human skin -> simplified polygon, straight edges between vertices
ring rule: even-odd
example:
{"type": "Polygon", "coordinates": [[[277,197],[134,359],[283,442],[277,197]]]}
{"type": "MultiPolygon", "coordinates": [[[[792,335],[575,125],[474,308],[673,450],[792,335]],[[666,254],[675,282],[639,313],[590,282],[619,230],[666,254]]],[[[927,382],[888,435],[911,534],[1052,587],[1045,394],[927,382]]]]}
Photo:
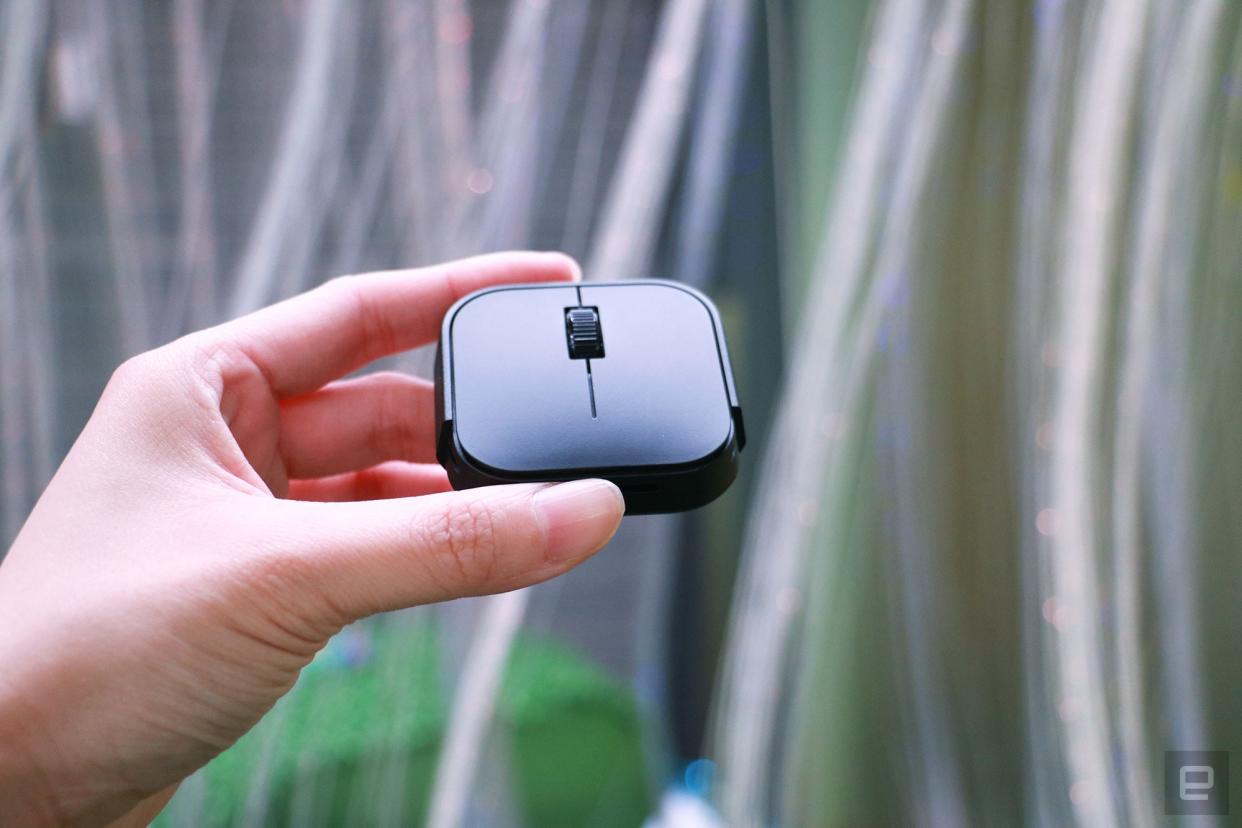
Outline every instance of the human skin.
{"type": "Polygon", "coordinates": [[[624,510],[620,492],[608,481],[506,485],[453,493],[434,459],[433,388],[427,381],[391,372],[338,379],[378,358],[434,340],[445,311],[458,297],[489,284],[578,279],[577,264],[561,254],[506,252],[430,268],[350,276],[215,328],[200,331],[127,361],[112,376],[94,413],[35,507],[0,568],[0,825],[142,823],[158,812],[179,781],[237,740],[293,685],[301,669],[342,626],[374,613],[460,597],[508,591],[558,575],[595,553],[613,536],[624,510]]]}

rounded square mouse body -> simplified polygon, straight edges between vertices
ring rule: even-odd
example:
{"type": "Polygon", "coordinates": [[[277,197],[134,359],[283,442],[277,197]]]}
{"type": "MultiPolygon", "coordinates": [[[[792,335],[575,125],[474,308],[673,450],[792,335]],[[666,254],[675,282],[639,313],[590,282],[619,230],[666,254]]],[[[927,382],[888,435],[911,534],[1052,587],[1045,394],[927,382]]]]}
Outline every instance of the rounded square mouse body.
{"type": "Polygon", "coordinates": [[[607,283],[521,285],[485,289],[464,297],[445,315],[436,363],[437,454],[455,488],[523,481],[557,481],[597,477],[610,479],[621,488],[630,514],[679,511],[703,505],[721,494],[736,476],[737,458],[746,438],[720,317],[707,297],[676,282],[645,280],[607,283]]]}

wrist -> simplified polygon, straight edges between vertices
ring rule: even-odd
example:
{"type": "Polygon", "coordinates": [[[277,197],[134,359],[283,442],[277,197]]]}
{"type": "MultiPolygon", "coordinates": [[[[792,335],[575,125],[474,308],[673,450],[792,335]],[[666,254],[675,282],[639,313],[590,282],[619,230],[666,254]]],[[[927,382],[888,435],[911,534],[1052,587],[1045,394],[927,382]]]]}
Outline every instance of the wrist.
{"type": "Polygon", "coordinates": [[[23,704],[0,678],[0,826],[23,828],[85,824],[111,824],[112,828],[146,825],[159,813],[175,791],[176,785],[147,798],[136,792],[116,793],[103,790],[82,775],[53,761],[43,748],[50,736],[28,704],[23,704]]]}
{"type": "Polygon", "coordinates": [[[140,807],[153,792],[138,790],[121,778],[114,767],[101,763],[98,754],[90,750],[97,727],[80,715],[91,708],[90,692],[61,673],[59,664],[30,654],[61,650],[45,641],[29,646],[20,645],[16,635],[0,645],[0,826],[25,826],[107,824],[140,807]]]}
{"type": "Polygon", "coordinates": [[[36,748],[29,706],[5,677],[0,677],[0,826],[38,826],[63,824],[67,816],[57,802],[54,787],[50,784],[45,768],[36,748]]]}
{"type": "Polygon", "coordinates": [[[0,826],[29,826],[91,824],[103,823],[129,810],[141,797],[114,796],[106,774],[94,773],[80,760],[87,751],[83,739],[88,735],[72,715],[82,705],[65,702],[57,691],[65,686],[64,677],[38,658],[28,656],[46,649],[16,646],[12,638],[0,651],[0,826]]]}

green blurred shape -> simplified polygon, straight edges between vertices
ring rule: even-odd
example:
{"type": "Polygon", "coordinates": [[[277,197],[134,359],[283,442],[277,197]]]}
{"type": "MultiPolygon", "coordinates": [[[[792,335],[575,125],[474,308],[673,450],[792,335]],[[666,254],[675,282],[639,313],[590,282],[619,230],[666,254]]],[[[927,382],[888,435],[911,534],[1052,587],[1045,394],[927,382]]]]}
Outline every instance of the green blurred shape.
{"type": "Polygon", "coordinates": [[[632,697],[595,666],[550,641],[519,639],[511,658],[498,712],[500,726],[510,736],[510,761],[517,798],[526,825],[553,828],[560,826],[639,826],[650,811],[651,798],[641,752],[639,716],[632,697]]]}
{"type": "MultiPolygon", "coordinates": [[[[206,767],[202,773],[160,817],[154,825],[171,827],[190,814],[203,826],[423,824],[449,708],[441,683],[441,645],[432,625],[376,623],[343,632],[305,671],[294,689],[262,723],[206,767]]],[[[505,746],[518,821],[529,826],[639,826],[649,810],[651,795],[642,762],[639,715],[630,692],[599,668],[563,646],[528,636],[515,641],[495,715],[495,736],[505,746]]]]}

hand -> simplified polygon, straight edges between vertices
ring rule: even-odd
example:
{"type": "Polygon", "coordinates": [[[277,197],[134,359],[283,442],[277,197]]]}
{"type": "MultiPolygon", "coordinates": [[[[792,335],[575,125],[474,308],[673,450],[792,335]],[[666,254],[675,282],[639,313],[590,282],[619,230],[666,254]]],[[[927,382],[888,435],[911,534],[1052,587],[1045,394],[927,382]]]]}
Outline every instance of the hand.
{"type": "Polygon", "coordinates": [[[240,737],[293,685],[302,667],[342,626],[372,613],[526,586],[560,574],[594,553],[612,537],[624,509],[620,491],[607,481],[511,485],[451,493],[443,470],[434,465],[432,384],[394,372],[336,380],[377,358],[434,340],[450,303],[472,290],[496,283],[577,279],[577,265],[560,254],[512,253],[484,256],[433,268],[345,277],[284,302],[133,358],[116,370],[90,420],[23,527],[0,570],[0,825],[53,822],[98,823],[121,816],[197,769],[240,737]]]}

